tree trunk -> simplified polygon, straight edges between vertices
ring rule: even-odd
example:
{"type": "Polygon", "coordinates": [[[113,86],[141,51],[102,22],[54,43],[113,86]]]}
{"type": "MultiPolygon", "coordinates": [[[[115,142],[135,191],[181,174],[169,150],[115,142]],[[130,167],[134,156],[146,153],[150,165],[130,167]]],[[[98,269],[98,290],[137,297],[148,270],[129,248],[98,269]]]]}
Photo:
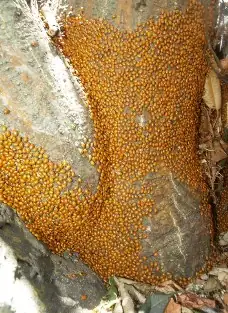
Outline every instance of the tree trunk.
{"type": "MultiPolygon", "coordinates": [[[[132,87],[127,86],[131,102],[139,97],[133,117],[143,130],[146,124],[152,125],[144,142],[139,143],[137,135],[133,138],[126,136],[130,131],[129,121],[122,116],[118,128],[109,111],[99,112],[99,102],[95,86],[106,86],[102,79],[106,74],[102,67],[104,54],[99,60],[101,67],[93,67],[93,57],[102,47],[89,45],[96,40],[97,33],[87,37],[87,24],[81,28],[76,25],[74,30],[71,21],[65,28],[66,38],[61,43],[63,52],[71,62],[83,84],[86,94],[65,67],[62,60],[50,45],[38,16],[32,16],[24,0],[20,0],[15,8],[15,1],[3,1],[0,17],[3,22],[0,35],[2,60],[0,66],[1,109],[0,116],[3,123],[28,136],[30,141],[45,148],[53,161],[67,160],[83,183],[79,189],[96,191],[95,196],[82,198],[82,207],[79,215],[84,226],[84,230],[66,226],[64,219],[56,228],[45,224],[45,218],[41,223],[44,228],[31,224],[33,209],[28,206],[22,210],[10,195],[6,166],[1,187],[3,201],[16,208],[31,230],[37,237],[43,240],[54,250],[58,252],[64,249],[77,250],[85,261],[105,278],[114,274],[133,278],[147,282],[156,282],[172,277],[184,279],[193,276],[204,267],[211,254],[212,228],[210,209],[207,204],[207,189],[204,183],[197,153],[197,138],[199,122],[199,109],[207,67],[204,48],[205,44],[202,15],[195,16],[194,10],[200,7],[193,1],[189,12],[177,18],[177,24],[153,24],[152,28],[155,34],[150,40],[151,48],[157,47],[152,68],[143,56],[138,58],[142,61],[138,68],[131,69],[133,73],[142,70],[132,82],[132,87]],[[121,233],[121,220],[116,218],[115,207],[123,207],[122,218],[128,222],[126,229],[134,228],[135,218],[130,219],[131,213],[140,201],[147,214],[140,218],[141,230],[146,237],[139,236],[140,249],[136,241],[133,253],[121,233]],[[103,183],[103,178],[98,179],[100,170],[93,162],[81,157],[78,149],[81,145],[83,137],[92,138],[96,146],[100,146],[105,159],[100,160],[103,177],[111,176],[113,180],[111,184],[103,183]],[[132,91],[143,74],[148,85],[138,83],[151,98],[146,109],[141,105],[145,99],[142,93],[132,91]],[[112,229],[109,234],[102,219],[109,220],[115,230],[115,239],[111,239],[112,229]],[[123,153],[121,165],[125,174],[122,178],[118,176],[120,163],[111,160],[118,160],[120,149],[123,153]],[[134,151],[131,170],[127,170],[130,160],[126,154],[128,147],[134,151]],[[93,124],[89,119],[87,110],[83,103],[82,97],[89,99],[89,110],[93,118],[93,124]],[[166,40],[167,51],[160,55],[160,44],[166,40]],[[94,77],[88,76],[84,70],[87,65],[91,71],[96,69],[94,77]],[[91,59],[84,58],[83,52],[92,49],[91,59]],[[100,200],[103,204],[99,210],[91,209],[91,200],[95,209],[100,200]],[[110,264],[113,256],[118,254],[117,265],[110,264]],[[139,265],[134,263],[133,255],[144,261],[139,265]],[[166,97],[162,97],[160,90],[163,85],[166,90],[166,97]],[[166,113],[171,107],[173,111],[172,116],[166,118],[166,113]],[[122,141],[122,146],[118,141],[114,147],[110,144],[118,138],[122,141]],[[155,89],[150,89],[152,76],[154,77],[155,89]],[[90,205],[87,212],[83,213],[83,207],[87,209],[86,198],[90,205]],[[73,37],[76,33],[78,46],[74,45],[73,37]],[[122,135],[113,138],[113,130],[122,135]],[[129,179],[133,171],[138,179],[129,179]],[[157,134],[158,141],[154,141],[153,133],[157,134]],[[88,247],[83,240],[84,232],[88,247]],[[113,209],[105,205],[110,202],[113,209]],[[105,127],[100,134],[101,124],[105,127]],[[95,125],[95,139],[92,125],[95,125]],[[149,69],[145,70],[143,61],[149,69]],[[81,54],[77,60],[77,51],[81,54]],[[120,248],[122,239],[124,248],[120,248]],[[112,142],[104,147],[105,142],[112,142]],[[179,33],[180,41],[175,34],[179,33]],[[128,194],[129,189],[135,192],[128,194]],[[170,38],[174,38],[175,46],[170,38]],[[96,120],[97,113],[101,117],[96,120]],[[164,142],[165,150],[161,150],[164,142]],[[112,151],[112,159],[108,151],[112,151]],[[152,263],[152,269],[147,265],[152,263]]],[[[185,8],[186,3],[169,1],[80,1],[70,1],[76,11],[83,7],[86,18],[104,18],[122,30],[133,30],[139,23],[143,23],[153,16],[157,18],[163,9],[185,8]]],[[[128,111],[126,94],[122,95],[126,82],[120,83],[129,74],[125,69],[115,82],[109,81],[111,86],[118,86],[119,99],[125,113],[128,111]]],[[[63,185],[71,191],[76,181],[63,185]]],[[[127,50],[125,57],[134,57],[134,51],[127,50]]],[[[103,37],[104,49],[108,44],[108,38],[103,37]]],[[[101,90],[109,97],[110,89],[101,90]]],[[[108,53],[112,56],[113,51],[111,47],[108,53]]],[[[112,102],[106,102],[107,109],[112,102]]]]}

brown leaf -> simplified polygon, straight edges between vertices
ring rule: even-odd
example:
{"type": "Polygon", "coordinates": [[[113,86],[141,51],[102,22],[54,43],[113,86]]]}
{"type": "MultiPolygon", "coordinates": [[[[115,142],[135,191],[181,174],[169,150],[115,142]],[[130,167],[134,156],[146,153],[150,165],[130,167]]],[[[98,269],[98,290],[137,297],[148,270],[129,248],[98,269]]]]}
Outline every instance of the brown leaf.
{"type": "Polygon", "coordinates": [[[224,70],[228,70],[228,58],[224,58],[226,59],[223,59],[219,62],[221,62],[221,66],[224,70]]]}
{"type": "Polygon", "coordinates": [[[183,291],[183,289],[181,287],[171,280],[164,282],[159,285],[160,286],[155,287],[156,291],[162,292],[163,293],[167,293],[165,294],[177,291],[183,291]]]}
{"type": "Polygon", "coordinates": [[[223,297],[223,302],[224,300],[225,305],[228,305],[228,293],[226,292],[223,297]]]}
{"type": "Polygon", "coordinates": [[[220,268],[215,268],[208,274],[215,276],[217,276],[218,280],[221,284],[222,285],[227,288],[228,288],[228,268],[224,268],[218,267],[220,268]]]}
{"type": "Polygon", "coordinates": [[[175,302],[174,299],[171,298],[170,302],[169,302],[167,307],[166,308],[164,313],[181,313],[181,305],[175,302]]]}
{"type": "Polygon", "coordinates": [[[217,141],[216,140],[213,144],[213,150],[211,154],[211,156],[212,162],[216,162],[215,163],[219,162],[219,161],[224,159],[227,158],[227,154],[226,151],[228,146],[227,144],[221,145],[221,143],[217,141]]]}
{"type": "Polygon", "coordinates": [[[202,298],[195,294],[191,293],[184,293],[186,294],[177,295],[177,301],[184,306],[188,308],[192,308],[199,309],[205,307],[215,308],[215,301],[210,299],[202,298]]]}
{"type": "Polygon", "coordinates": [[[210,292],[214,291],[221,290],[222,286],[218,279],[215,277],[210,277],[204,286],[204,291],[206,292],[210,292]]]}
{"type": "Polygon", "coordinates": [[[203,98],[205,103],[209,108],[219,110],[221,107],[221,89],[220,82],[214,70],[210,70],[210,72],[209,72],[205,82],[205,89],[203,98]]]}

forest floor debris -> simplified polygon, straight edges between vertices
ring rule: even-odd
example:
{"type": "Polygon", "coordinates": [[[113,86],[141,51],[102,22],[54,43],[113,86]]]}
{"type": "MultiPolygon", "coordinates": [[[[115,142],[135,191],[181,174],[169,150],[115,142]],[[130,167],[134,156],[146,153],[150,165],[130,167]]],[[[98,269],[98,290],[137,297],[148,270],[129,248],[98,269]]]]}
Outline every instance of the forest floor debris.
{"type": "Polygon", "coordinates": [[[109,281],[108,290],[106,297],[102,299],[101,303],[97,308],[93,310],[93,313],[106,313],[110,312],[117,313],[228,313],[228,270],[227,263],[228,253],[224,252],[220,260],[220,263],[214,267],[211,271],[195,279],[185,288],[183,288],[174,282],[170,280],[157,286],[139,283],[128,279],[117,277],[111,277],[109,281]]]}

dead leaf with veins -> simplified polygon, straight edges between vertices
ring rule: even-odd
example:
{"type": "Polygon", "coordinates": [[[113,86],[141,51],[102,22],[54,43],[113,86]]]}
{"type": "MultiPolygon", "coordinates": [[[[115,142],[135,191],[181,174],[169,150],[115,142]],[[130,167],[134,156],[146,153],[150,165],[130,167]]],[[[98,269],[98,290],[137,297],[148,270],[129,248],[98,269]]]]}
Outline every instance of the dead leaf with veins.
{"type": "Polygon", "coordinates": [[[191,293],[184,293],[186,294],[177,295],[177,302],[184,306],[188,308],[199,309],[201,309],[205,307],[211,308],[215,308],[216,305],[214,300],[203,298],[195,294],[191,293]]]}
{"type": "Polygon", "coordinates": [[[175,302],[174,299],[171,298],[171,299],[167,307],[166,308],[164,313],[180,313],[182,312],[181,307],[181,305],[175,302]]]}

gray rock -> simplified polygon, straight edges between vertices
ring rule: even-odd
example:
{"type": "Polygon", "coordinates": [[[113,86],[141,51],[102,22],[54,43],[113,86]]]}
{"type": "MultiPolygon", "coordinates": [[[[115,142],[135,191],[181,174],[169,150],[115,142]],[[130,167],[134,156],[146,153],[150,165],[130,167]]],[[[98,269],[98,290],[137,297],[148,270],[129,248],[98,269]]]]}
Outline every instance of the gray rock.
{"type": "Polygon", "coordinates": [[[0,291],[0,312],[8,312],[25,313],[30,312],[49,313],[73,313],[86,312],[96,307],[106,292],[103,282],[80,260],[76,256],[64,258],[53,254],[26,229],[24,225],[13,211],[4,205],[0,205],[0,291]],[[87,295],[86,301],[81,299],[81,295],[87,295]],[[23,310],[21,310],[19,303],[23,302],[23,310]],[[31,310],[31,305],[38,310],[31,310]]]}
{"type": "Polygon", "coordinates": [[[51,160],[58,162],[65,160],[70,163],[80,178],[93,189],[97,187],[98,175],[95,166],[92,166],[87,158],[81,156],[79,149],[84,138],[93,138],[93,128],[88,109],[85,104],[86,94],[76,78],[67,67],[64,60],[59,56],[54,46],[50,42],[39,14],[34,7],[32,13],[25,0],[0,0],[0,71],[0,125],[5,125],[11,129],[17,129],[22,136],[28,136],[33,143],[44,148],[50,156],[51,160]],[[4,109],[9,109],[10,113],[4,115],[4,109]]]}

